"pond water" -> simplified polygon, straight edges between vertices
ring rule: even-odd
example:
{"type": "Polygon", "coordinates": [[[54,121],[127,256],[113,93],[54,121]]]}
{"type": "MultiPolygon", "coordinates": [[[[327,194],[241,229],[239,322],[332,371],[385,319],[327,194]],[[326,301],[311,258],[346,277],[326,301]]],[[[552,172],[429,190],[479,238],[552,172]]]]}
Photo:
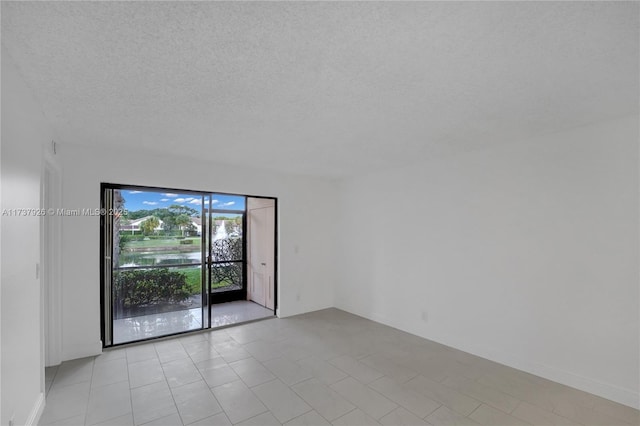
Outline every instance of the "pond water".
{"type": "Polygon", "coordinates": [[[119,266],[122,267],[147,266],[157,266],[177,264],[189,264],[200,265],[201,261],[201,251],[183,253],[152,252],[124,252],[119,254],[119,266]]]}

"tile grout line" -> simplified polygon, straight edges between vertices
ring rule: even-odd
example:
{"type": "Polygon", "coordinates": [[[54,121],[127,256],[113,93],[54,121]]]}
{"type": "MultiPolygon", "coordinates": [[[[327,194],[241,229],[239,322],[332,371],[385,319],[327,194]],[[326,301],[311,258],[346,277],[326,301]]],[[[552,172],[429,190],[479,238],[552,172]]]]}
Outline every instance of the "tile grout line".
{"type": "Polygon", "coordinates": [[[436,401],[433,402],[435,402],[438,404],[439,404],[435,409],[423,417],[421,418],[426,421],[427,417],[431,416],[433,414],[439,409],[444,406],[444,405],[436,401]]]}
{"type": "Polygon", "coordinates": [[[92,361],[91,370],[91,376],[89,382],[89,391],[88,393],[85,414],[84,424],[87,425],[89,414],[89,404],[91,400],[91,396],[93,389],[92,385],[93,383],[93,377],[95,365],[95,358],[97,357],[93,357],[92,361]]]}
{"type": "MultiPolygon", "coordinates": [[[[183,342],[179,342],[181,346],[187,354],[189,359],[200,376],[203,382],[207,388],[212,397],[216,402],[220,408],[222,413],[228,418],[224,409],[222,405],[213,392],[211,388],[208,384],[202,373],[191,356],[191,355],[184,347],[183,342]]],[[[219,355],[211,343],[207,337],[206,340],[206,344],[209,348],[214,350],[219,355]]],[[[184,426],[184,424],[178,408],[178,413],[184,426]]],[[[200,419],[190,423],[195,423],[204,419],[200,419]]],[[[170,386],[170,390],[173,397],[173,392],[170,386]]],[[[218,414],[218,413],[211,415],[214,416],[218,414]]],[[[210,416],[206,416],[205,418],[212,417],[210,416]]],[[[175,396],[174,398],[174,404],[175,402],[175,396]]],[[[176,407],[177,409],[177,402],[176,407]]]]}
{"type": "MultiPolygon", "coordinates": [[[[168,388],[178,416],[183,426],[184,422],[181,415],[174,397],[172,389],[167,379],[163,364],[160,358],[160,355],[157,348],[154,342],[153,347],[159,362],[162,372],[164,381],[168,388]]],[[[184,350],[184,348],[180,342],[176,339],[181,348],[184,350]]],[[[185,350],[185,353],[189,354],[185,350]]],[[[135,426],[135,420],[134,423],[135,426]]],[[[166,417],[168,416],[163,416],[166,417]]]]}
{"type": "Polygon", "coordinates": [[[129,397],[131,408],[131,419],[134,426],[135,424],[135,418],[133,410],[133,401],[131,383],[130,373],[129,368],[128,353],[126,348],[122,350],[124,350],[126,366],[127,370],[127,379],[129,387],[129,397]]]}
{"type": "MultiPolygon", "coordinates": [[[[325,417],[315,409],[309,401],[305,399],[303,395],[298,392],[291,386],[290,389],[311,407],[313,411],[314,411],[329,423],[331,424],[333,422],[325,417]]],[[[317,379],[314,375],[313,377],[299,382],[292,386],[312,380],[316,380],[323,386],[332,391],[338,393],[317,379]]],[[[349,402],[349,403],[355,407],[347,412],[343,416],[349,413],[358,408],[349,402]]],[[[340,395],[344,400],[348,402],[349,401],[340,395]]],[[[342,416],[338,417],[338,418],[342,417],[342,416]]],[[[336,420],[338,419],[334,419],[334,421],[336,420]]]]}

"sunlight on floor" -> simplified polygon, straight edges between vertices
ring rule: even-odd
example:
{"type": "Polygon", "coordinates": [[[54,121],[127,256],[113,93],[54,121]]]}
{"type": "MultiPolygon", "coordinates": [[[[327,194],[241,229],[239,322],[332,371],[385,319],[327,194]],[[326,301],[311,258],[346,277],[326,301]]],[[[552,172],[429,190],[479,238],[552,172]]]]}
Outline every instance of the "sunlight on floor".
{"type": "MultiPolygon", "coordinates": [[[[200,329],[202,325],[202,315],[200,307],[191,309],[146,315],[115,320],[113,324],[113,344],[118,344],[200,329]]],[[[273,316],[273,311],[251,301],[236,301],[212,305],[211,327],[213,328],[235,324],[273,316]]]]}

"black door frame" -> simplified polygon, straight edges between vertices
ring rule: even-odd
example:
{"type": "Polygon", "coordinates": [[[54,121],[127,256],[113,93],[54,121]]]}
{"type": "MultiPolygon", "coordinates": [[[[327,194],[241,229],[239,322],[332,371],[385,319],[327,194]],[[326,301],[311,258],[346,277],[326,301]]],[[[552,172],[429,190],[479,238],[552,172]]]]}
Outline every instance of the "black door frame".
{"type": "MultiPolygon", "coordinates": [[[[214,302],[210,284],[211,274],[205,270],[211,267],[210,263],[207,258],[210,248],[204,246],[211,241],[211,226],[203,221],[201,234],[209,232],[209,238],[202,238],[201,251],[203,257],[201,262],[203,274],[202,279],[203,286],[202,301],[202,309],[207,308],[208,316],[206,322],[203,314],[203,328],[151,337],[150,338],[113,344],[113,309],[111,301],[106,300],[105,289],[107,285],[105,281],[107,252],[105,252],[106,236],[105,229],[108,222],[106,214],[100,214],[100,310],[101,338],[103,348],[125,345],[153,340],[211,329],[212,304],[225,303],[224,297],[218,296],[214,302]],[[107,331],[105,314],[107,308],[111,309],[110,317],[111,323],[108,328],[109,336],[105,335],[107,331]]],[[[116,190],[137,190],[155,192],[170,192],[207,197],[211,200],[211,196],[215,194],[246,197],[268,199],[273,199],[275,204],[274,243],[274,317],[278,313],[278,237],[279,233],[278,224],[278,198],[273,196],[242,194],[214,191],[192,190],[186,189],[100,182],[100,203],[101,211],[105,211],[112,206],[106,205],[105,194],[107,189],[116,190]]],[[[246,301],[247,281],[246,277],[247,271],[246,240],[243,236],[243,290],[235,290],[243,293],[246,301]]],[[[243,217],[243,235],[246,231],[246,201],[243,217]]],[[[215,213],[215,209],[211,209],[210,204],[208,212],[215,213]]],[[[205,207],[203,202],[202,214],[204,217],[205,207]]],[[[237,213],[240,211],[230,211],[224,210],[228,213],[237,213]]],[[[213,220],[212,214],[209,220],[213,220]]],[[[113,251],[109,255],[110,260],[113,251]]],[[[237,296],[234,300],[240,300],[237,296]]]]}
{"type": "MultiPolygon", "coordinates": [[[[247,292],[247,253],[246,226],[246,207],[244,211],[238,210],[224,210],[212,208],[203,209],[203,214],[208,214],[208,235],[207,240],[208,246],[206,250],[208,277],[207,282],[209,297],[209,306],[216,304],[224,303],[239,300],[246,300],[247,292]],[[214,213],[242,214],[242,230],[243,234],[242,245],[242,258],[243,278],[242,276],[243,284],[242,289],[236,290],[230,290],[219,292],[213,292],[211,289],[211,268],[217,263],[229,263],[222,261],[218,262],[211,260],[211,249],[213,241],[213,229],[214,213]]],[[[217,192],[206,194],[209,196],[222,193],[217,192]]],[[[245,207],[247,196],[242,195],[245,199],[245,207]]]]}

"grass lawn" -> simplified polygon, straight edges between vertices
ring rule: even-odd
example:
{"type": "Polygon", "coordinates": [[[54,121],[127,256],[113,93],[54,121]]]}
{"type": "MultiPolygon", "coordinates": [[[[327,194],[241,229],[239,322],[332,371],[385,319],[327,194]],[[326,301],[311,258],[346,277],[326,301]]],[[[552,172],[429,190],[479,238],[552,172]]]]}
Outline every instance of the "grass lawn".
{"type": "Polygon", "coordinates": [[[176,268],[175,271],[179,272],[185,276],[191,294],[196,294],[201,293],[201,269],[196,267],[192,268],[176,268]]]}
{"type": "MultiPolygon", "coordinates": [[[[176,268],[175,270],[179,272],[185,276],[187,284],[192,295],[201,293],[201,269],[197,267],[191,268],[176,268]]],[[[217,283],[212,283],[212,287],[213,289],[227,286],[233,284],[225,280],[217,283]]]]}

